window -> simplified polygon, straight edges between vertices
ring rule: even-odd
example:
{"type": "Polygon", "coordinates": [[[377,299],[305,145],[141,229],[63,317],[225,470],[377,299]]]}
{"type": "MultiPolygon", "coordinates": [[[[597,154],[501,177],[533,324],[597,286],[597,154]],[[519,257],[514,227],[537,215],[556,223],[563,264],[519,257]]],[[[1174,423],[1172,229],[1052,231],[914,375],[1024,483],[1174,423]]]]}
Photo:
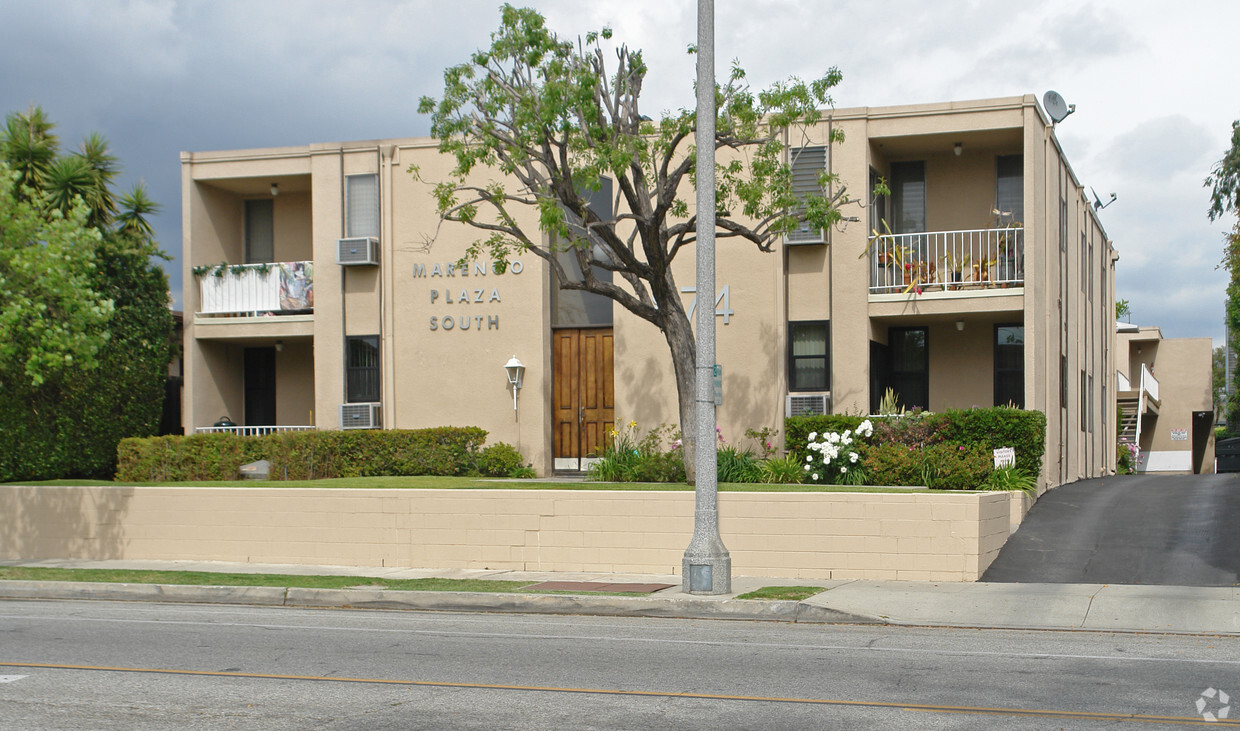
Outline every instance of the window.
{"type": "Polygon", "coordinates": [[[1068,229],[1067,200],[1061,195],[1059,202],[1059,240],[1061,252],[1067,253],[1068,248],[1068,229]]]}
{"type": "Polygon", "coordinates": [[[269,263],[274,261],[274,220],[272,199],[258,199],[244,201],[245,251],[245,263],[269,263]]]}
{"type": "Polygon", "coordinates": [[[1087,375],[1085,371],[1081,369],[1080,374],[1080,426],[1082,432],[1088,430],[1088,406],[1087,375]]]}
{"type": "Polygon", "coordinates": [[[788,382],[790,391],[830,391],[830,350],[829,341],[830,333],[828,321],[789,322],[788,335],[789,356],[788,361],[788,382]]]}
{"type": "Polygon", "coordinates": [[[1066,354],[1061,354],[1060,363],[1060,405],[1061,409],[1067,409],[1068,401],[1068,386],[1067,382],[1068,376],[1067,358],[1066,354]]]}
{"type": "Polygon", "coordinates": [[[1086,295],[1088,290],[1089,257],[1087,242],[1087,236],[1084,230],[1081,231],[1081,250],[1080,254],[1081,260],[1081,266],[1079,275],[1081,294],[1086,295]]]}
{"type": "Polygon", "coordinates": [[[373,174],[346,176],[346,237],[378,237],[380,233],[378,174],[373,174]]]}
{"type": "Polygon", "coordinates": [[[891,165],[891,183],[893,215],[893,233],[909,233],[924,232],[926,228],[926,201],[925,170],[924,161],[897,162],[891,165]]]}
{"type": "MultiPolygon", "coordinates": [[[[792,182],[792,192],[799,200],[822,195],[823,190],[820,184],[820,176],[827,169],[828,157],[827,148],[822,146],[808,146],[792,150],[790,163],[792,182]]],[[[824,232],[820,229],[811,229],[809,223],[802,223],[799,229],[788,234],[785,241],[790,244],[825,243],[824,232]]],[[[805,213],[806,207],[800,204],[791,211],[795,215],[805,213]]]]}
{"type": "MultiPolygon", "coordinates": [[[[613,299],[603,295],[587,291],[561,289],[554,275],[550,278],[551,296],[551,324],[553,328],[603,327],[613,325],[613,299]]],[[[613,180],[605,177],[599,180],[600,186],[597,191],[584,191],[589,209],[603,221],[613,218],[612,206],[613,180]]],[[[557,239],[557,247],[565,250],[556,252],[556,258],[570,281],[582,281],[584,276],[575,251],[557,239]]],[[[613,282],[613,271],[593,265],[593,275],[596,280],[608,283],[613,282]]],[[[577,237],[585,237],[585,232],[581,227],[570,225],[570,232],[577,237]]],[[[596,247],[592,259],[605,261],[606,255],[600,247],[596,247]]]]}
{"type": "Polygon", "coordinates": [[[919,407],[923,409],[929,409],[928,388],[928,329],[924,327],[894,328],[889,328],[888,358],[889,368],[888,384],[894,391],[901,405],[908,409],[919,407]]]}
{"type": "Polygon", "coordinates": [[[346,337],[346,402],[351,403],[380,402],[379,364],[379,340],[378,335],[346,337]]]}
{"type": "MultiPolygon", "coordinates": [[[[924,161],[897,162],[891,165],[892,217],[892,232],[896,234],[921,233],[927,231],[925,170],[924,161]]],[[[925,237],[907,237],[900,240],[916,260],[925,260],[928,254],[927,249],[928,243],[925,237]]]]}
{"type": "Polygon", "coordinates": [[[995,326],[994,357],[994,406],[1014,405],[1018,408],[1024,408],[1024,329],[1022,324],[1000,324],[995,326]]]}
{"type": "Polygon", "coordinates": [[[1004,216],[1005,221],[1010,221],[1017,225],[1023,225],[1024,220],[1023,201],[1023,154],[996,156],[996,209],[1005,214],[1011,213],[1010,217],[1004,216]]]}

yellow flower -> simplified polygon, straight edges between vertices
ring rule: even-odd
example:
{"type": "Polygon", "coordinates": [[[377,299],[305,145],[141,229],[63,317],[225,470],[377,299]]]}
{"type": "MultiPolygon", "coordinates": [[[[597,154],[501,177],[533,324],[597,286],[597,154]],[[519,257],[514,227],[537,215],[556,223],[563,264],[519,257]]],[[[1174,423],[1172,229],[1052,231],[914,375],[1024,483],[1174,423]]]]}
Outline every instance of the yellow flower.
{"type": "Polygon", "coordinates": [[[628,426],[631,430],[637,427],[637,422],[634,420],[629,422],[628,426]]]}
{"type": "Polygon", "coordinates": [[[609,436],[614,437],[618,435],[618,431],[617,430],[613,428],[613,429],[609,430],[609,436]]]}

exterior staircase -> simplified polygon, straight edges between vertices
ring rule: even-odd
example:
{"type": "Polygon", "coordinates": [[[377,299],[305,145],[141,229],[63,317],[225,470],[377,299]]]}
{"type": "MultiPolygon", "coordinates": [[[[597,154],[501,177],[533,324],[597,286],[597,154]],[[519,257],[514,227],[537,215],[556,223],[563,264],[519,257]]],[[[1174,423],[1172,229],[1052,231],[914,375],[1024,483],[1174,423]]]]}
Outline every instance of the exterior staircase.
{"type": "Polygon", "coordinates": [[[1118,399],[1119,412],[1119,440],[1134,444],[1138,443],[1139,433],[1138,434],[1139,421],[1138,417],[1140,400],[1136,395],[1128,397],[1122,397],[1118,399]]]}

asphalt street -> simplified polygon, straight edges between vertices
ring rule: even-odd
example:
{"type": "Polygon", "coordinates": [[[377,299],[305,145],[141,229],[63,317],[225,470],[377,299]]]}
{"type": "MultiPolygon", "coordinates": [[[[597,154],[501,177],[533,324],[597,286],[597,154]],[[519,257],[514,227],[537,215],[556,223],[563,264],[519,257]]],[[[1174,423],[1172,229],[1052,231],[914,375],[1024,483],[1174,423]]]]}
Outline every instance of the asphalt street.
{"type": "Polygon", "coordinates": [[[1240,637],[827,625],[658,619],[335,610],[101,602],[0,601],[0,728],[330,728],[900,728],[1109,728],[1128,721],[1147,727],[1201,722],[1197,702],[1209,713],[1222,710],[1219,692],[1240,694],[1240,637]]]}
{"type": "Polygon", "coordinates": [[[1212,475],[1138,475],[1103,477],[1062,486],[1042,495],[984,575],[983,582],[1164,585],[1169,586],[1240,586],[1240,474],[1212,475]]]}

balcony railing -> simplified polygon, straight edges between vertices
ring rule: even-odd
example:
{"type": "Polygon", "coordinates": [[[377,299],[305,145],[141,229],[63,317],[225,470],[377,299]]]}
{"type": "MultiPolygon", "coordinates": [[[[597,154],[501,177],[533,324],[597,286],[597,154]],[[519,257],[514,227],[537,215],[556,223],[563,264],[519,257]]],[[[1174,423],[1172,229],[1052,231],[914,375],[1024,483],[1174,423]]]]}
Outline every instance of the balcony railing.
{"type": "Polygon", "coordinates": [[[264,264],[222,265],[194,270],[200,285],[200,315],[256,315],[274,313],[313,312],[314,303],[313,280],[313,261],[301,261],[264,264]]]}
{"type": "Polygon", "coordinates": [[[221,433],[228,433],[240,436],[259,436],[282,432],[312,431],[317,427],[301,425],[262,425],[250,426],[235,425],[227,426],[196,427],[196,433],[200,434],[221,433]]]}
{"type": "Polygon", "coordinates": [[[870,250],[870,293],[875,294],[906,293],[984,289],[1019,286],[1024,285],[1023,228],[1002,228],[973,230],[882,235],[873,240],[870,250]]]}
{"type": "Polygon", "coordinates": [[[1141,376],[1140,385],[1142,393],[1147,394],[1152,398],[1156,405],[1160,403],[1159,388],[1159,383],[1152,372],[1145,363],[1141,363],[1141,376]]]}

